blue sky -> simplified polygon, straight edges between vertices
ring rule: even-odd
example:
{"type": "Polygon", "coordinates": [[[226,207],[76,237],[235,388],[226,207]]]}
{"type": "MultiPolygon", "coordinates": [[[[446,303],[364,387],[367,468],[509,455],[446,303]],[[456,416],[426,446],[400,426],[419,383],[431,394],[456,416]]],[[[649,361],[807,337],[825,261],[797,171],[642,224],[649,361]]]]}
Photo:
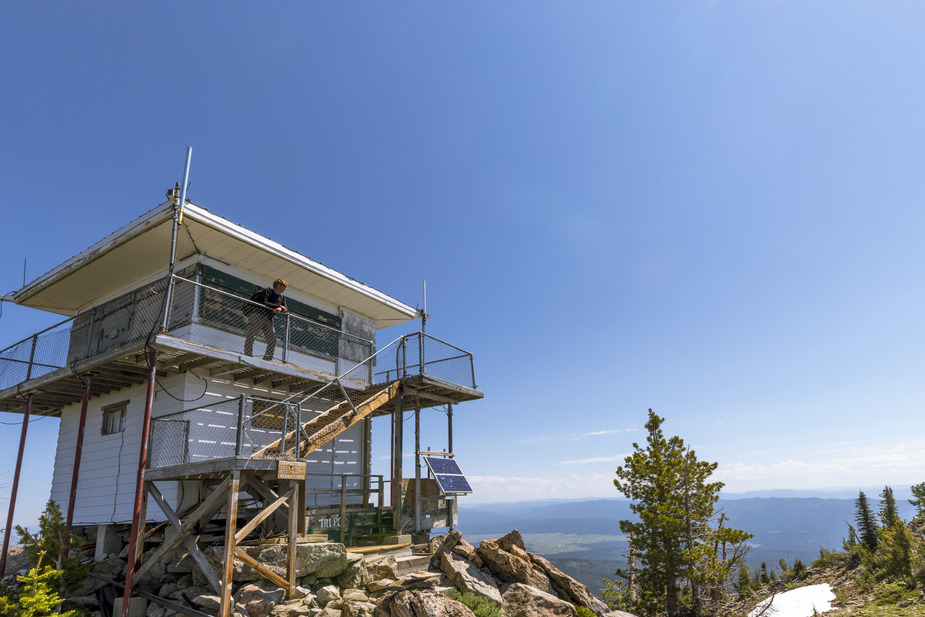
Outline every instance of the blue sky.
{"type": "MultiPolygon", "coordinates": [[[[925,154],[924,4],[908,3],[757,1],[742,2],[319,2],[3,3],[0,7],[0,166],[5,258],[0,261],[0,292],[11,291],[40,275],[157,204],[180,177],[186,146],[193,146],[191,200],[413,305],[420,304],[422,278],[428,285],[428,332],[475,353],[477,381],[486,399],[456,408],[454,447],[480,502],[555,497],[616,497],[612,473],[642,434],[648,407],[666,418],[665,432],[682,436],[734,491],[907,484],[925,481],[922,244],[925,154]]],[[[30,426],[20,521],[35,516],[48,494],[56,420],[44,419],[30,426]]],[[[0,348],[17,341],[58,318],[4,303],[0,317],[0,348]]],[[[11,480],[21,417],[1,413],[0,485],[11,480]]],[[[424,446],[443,448],[444,415],[426,410],[424,446]]],[[[381,332],[382,345],[412,326],[381,332]]]]}

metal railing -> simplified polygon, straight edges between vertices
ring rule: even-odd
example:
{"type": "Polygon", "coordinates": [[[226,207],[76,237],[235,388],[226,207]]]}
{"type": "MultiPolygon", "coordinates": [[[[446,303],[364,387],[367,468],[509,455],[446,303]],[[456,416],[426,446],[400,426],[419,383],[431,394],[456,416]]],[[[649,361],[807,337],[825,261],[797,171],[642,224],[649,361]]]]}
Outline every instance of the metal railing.
{"type": "MultiPolygon", "coordinates": [[[[330,529],[339,529],[339,542],[344,543],[349,525],[347,517],[349,503],[348,497],[352,495],[361,495],[360,505],[364,507],[371,506],[369,497],[374,493],[377,499],[376,508],[381,517],[385,504],[385,485],[390,482],[380,474],[336,474],[306,473],[307,486],[311,484],[312,479],[339,479],[339,486],[331,488],[306,488],[306,498],[324,496],[338,497],[338,501],[326,507],[338,507],[339,514],[336,521],[332,521],[330,529]],[[359,488],[349,488],[350,483],[359,488]]],[[[318,531],[325,531],[324,526],[318,531]]]]}
{"type": "Polygon", "coordinates": [[[65,365],[63,361],[66,356],[70,338],[70,329],[73,318],[69,318],[16,343],[0,351],[0,390],[5,389],[53,371],[65,365]]]}
{"type": "MultiPolygon", "coordinates": [[[[287,437],[293,440],[295,459],[301,456],[299,440],[289,435],[292,431],[301,431],[302,425],[310,412],[304,412],[300,404],[241,395],[237,398],[224,400],[152,419],[148,467],[155,468],[189,464],[202,461],[237,456],[248,456],[277,440],[281,440],[285,451],[287,437]]],[[[308,437],[302,431],[300,436],[308,437]]]]}
{"type": "Polygon", "coordinates": [[[424,333],[419,332],[409,335],[405,335],[389,346],[394,348],[394,353],[387,354],[380,352],[378,355],[381,359],[377,365],[375,376],[375,383],[387,383],[396,379],[412,376],[425,375],[475,389],[474,364],[472,354],[453,345],[424,333]]]}
{"type": "Polygon", "coordinates": [[[401,337],[315,389],[296,393],[282,400],[263,399],[244,395],[156,418],[152,422],[150,467],[158,467],[187,464],[200,461],[237,456],[252,456],[272,444],[276,444],[260,456],[300,458],[302,442],[309,443],[311,436],[306,433],[304,424],[315,414],[346,402],[353,409],[380,387],[401,378],[419,375],[428,375],[469,387],[475,387],[471,354],[437,339],[418,333],[401,337]],[[372,367],[392,363],[389,368],[376,372],[371,384],[372,367]]]}
{"type": "MultiPolygon", "coordinates": [[[[167,287],[166,277],[109,301],[39,332],[0,351],[0,389],[5,389],[82,360],[143,340],[160,331],[167,287]]],[[[262,328],[250,328],[243,307],[254,304],[245,298],[176,275],[167,321],[167,332],[179,338],[221,350],[243,353],[250,333],[254,338],[252,351],[267,356],[267,342],[262,328]]],[[[369,357],[376,346],[373,342],[293,313],[282,313],[272,320],[274,353],[282,362],[332,375],[338,374],[338,360],[357,362],[369,357]]]]}

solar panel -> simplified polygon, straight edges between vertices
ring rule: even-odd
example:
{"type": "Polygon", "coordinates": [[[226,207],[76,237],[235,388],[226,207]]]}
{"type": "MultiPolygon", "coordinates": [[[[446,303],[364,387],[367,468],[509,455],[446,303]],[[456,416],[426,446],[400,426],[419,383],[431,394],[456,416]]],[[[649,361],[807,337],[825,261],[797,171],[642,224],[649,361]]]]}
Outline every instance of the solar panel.
{"type": "Polygon", "coordinates": [[[471,493],[473,490],[460,469],[455,459],[440,457],[423,457],[426,463],[433,474],[440,488],[443,493],[471,493]]]}
{"type": "Polygon", "coordinates": [[[451,493],[472,492],[472,489],[465,477],[461,475],[451,475],[434,474],[444,493],[451,493]]]}
{"type": "Polygon", "coordinates": [[[426,457],[425,460],[427,460],[430,468],[436,474],[442,474],[463,475],[455,459],[444,458],[440,457],[426,457]]]}

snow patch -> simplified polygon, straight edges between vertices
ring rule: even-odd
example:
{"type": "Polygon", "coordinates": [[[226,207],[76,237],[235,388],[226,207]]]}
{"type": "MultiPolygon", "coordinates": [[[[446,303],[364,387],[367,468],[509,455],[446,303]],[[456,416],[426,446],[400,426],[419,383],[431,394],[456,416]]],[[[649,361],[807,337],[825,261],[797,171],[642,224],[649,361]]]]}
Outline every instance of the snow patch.
{"type": "Polygon", "coordinates": [[[754,610],[750,612],[748,617],[756,617],[760,615],[764,617],[812,617],[814,611],[821,613],[832,610],[831,601],[836,598],[830,585],[826,583],[808,586],[788,591],[768,598],[761,602],[754,610]],[[762,615],[762,610],[769,604],[771,605],[762,615]]]}

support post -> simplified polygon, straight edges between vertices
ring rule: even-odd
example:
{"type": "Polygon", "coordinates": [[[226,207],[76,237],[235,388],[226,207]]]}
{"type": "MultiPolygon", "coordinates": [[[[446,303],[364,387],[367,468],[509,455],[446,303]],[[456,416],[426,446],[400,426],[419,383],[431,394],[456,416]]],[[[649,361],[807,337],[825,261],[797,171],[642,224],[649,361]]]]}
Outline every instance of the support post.
{"type": "Polygon", "coordinates": [[[339,477],[341,478],[340,499],[340,525],[339,540],[341,544],[344,544],[346,539],[346,525],[347,477],[343,474],[339,477]]]}
{"type": "Polygon", "coordinates": [[[21,473],[24,449],[31,410],[32,395],[27,395],[20,441],[14,474],[9,507],[2,549],[2,554],[0,554],[0,577],[4,576],[13,524],[13,520],[17,496],[19,481],[21,473]]]}
{"type": "Polygon", "coordinates": [[[415,532],[420,533],[422,529],[421,475],[420,418],[420,404],[418,403],[415,409],[415,514],[415,532]]]}
{"type": "Polygon", "coordinates": [[[370,504],[371,482],[371,456],[372,442],[371,419],[368,417],[363,419],[363,447],[362,456],[363,460],[362,464],[363,474],[363,504],[367,506],[370,504]]]}
{"type": "Polygon", "coordinates": [[[235,455],[240,456],[242,452],[244,433],[244,420],[246,400],[246,395],[242,394],[239,399],[237,415],[236,446],[235,444],[235,455]]]}
{"type": "MultiPolygon", "coordinates": [[[[84,384],[75,450],[75,457],[73,466],[68,505],[66,517],[66,528],[69,533],[72,529],[73,517],[75,507],[77,491],[77,486],[82,456],[82,447],[84,438],[90,386],[92,377],[88,374],[84,380],[84,384]]],[[[62,557],[67,558],[69,547],[66,545],[62,547],[62,557]]]]}
{"type": "MultiPolygon", "coordinates": [[[[451,456],[453,453],[453,404],[449,402],[447,415],[448,421],[448,452],[451,456]]],[[[449,530],[453,531],[453,500],[447,499],[445,503],[447,510],[447,518],[449,530]]]]}
{"type": "Polygon", "coordinates": [[[179,227],[182,217],[183,208],[185,207],[186,195],[191,159],[192,148],[188,147],[179,197],[174,209],[173,224],[169,260],[167,288],[165,294],[165,298],[162,319],[162,331],[166,332],[168,329],[168,323],[173,291],[175,283],[173,278],[176,259],[177,240],[179,227]]]}
{"type": "Polygon", "coordinates": [[[238,494],[240,490],[240,470],[233,470],[231,477],[231,483],[227,507],[225,532],[224,559],[221,584],[222,588],[220,603],[219,617],[230,617],[232,608],[232,580],[234,568],[234,559],[236,548],[235,538],[236,534],[238,499],[238,494]]]}
{"type": "Polygon", "coordinates": [[[296,581],[296,564],[297,550],[298,518],[300,514],[304,519],[304,508],[298,507],[300,494],[299,487],[299,481],[290,480],[291,494],[289,501],[288,536],[287,570],[288,578],[288,583],[287,598],[292,599],[295,593],[296,581]]]}
{"type": "Polygon", "coordinates": [[[448,419],[448,450],[449,454],[453,454],[453,406],[451,402],[448,406],[448,411],[447,415],[448,419]]]}
{"type": "Polygon", "coordinates": [[[136,563],[136,553],[139,548],[137,544],[139,536],[140,520],[143,499],[145,495],[145,469],[147,461],[147,451],[151,417],[153,404],[156,375],[157,349],[151,349],[149,356],[149,372],[142,424],[141,442],[139,452],[139,460],[136,478],[135,494],[128,560],[126,566],[125,586],[124,591],[121,617],[129,617],[130,603],[134,571],[136,563]]]}
{"type": "Polygon", "coordinates": [[[403,436],[403,390],[399,395],[396,404],[396,409],[393,415],[393,445],[391,489],[391,504],[393,512],[393,525],[396,530],[401,530],[401,495],[403,436]]]}

